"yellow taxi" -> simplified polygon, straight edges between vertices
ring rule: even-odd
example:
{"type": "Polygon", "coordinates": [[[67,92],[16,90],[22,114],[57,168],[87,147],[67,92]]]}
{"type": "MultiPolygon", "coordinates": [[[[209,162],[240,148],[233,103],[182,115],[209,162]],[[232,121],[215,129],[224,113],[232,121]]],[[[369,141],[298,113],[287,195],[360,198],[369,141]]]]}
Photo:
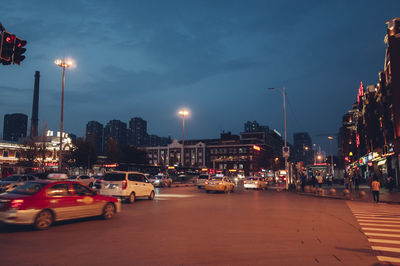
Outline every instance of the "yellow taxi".
{"type": "Polygon", "coordinates": [[[205,183],[205,189],[208,194],[211,191],[230,192],[234,190],[234,184],[228,177],[222,176],[212,176],[214,177],[210,177],[205,183]]]}

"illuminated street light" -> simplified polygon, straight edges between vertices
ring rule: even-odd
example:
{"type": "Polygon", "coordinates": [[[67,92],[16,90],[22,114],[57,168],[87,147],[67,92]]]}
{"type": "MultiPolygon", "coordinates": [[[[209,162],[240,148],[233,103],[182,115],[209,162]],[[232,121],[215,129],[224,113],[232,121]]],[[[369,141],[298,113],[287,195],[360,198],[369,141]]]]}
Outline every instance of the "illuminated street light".
{"type": "Polygon", "coordinates": [[[64,102],[64,98],[65,78],[65,68],[71,67],[73,64],[72,60],[68,59],[58,59],[54,61],[55,64],[61,67],[62,67],[63,71],[62,84],[62,89],[61,106],[61,110],[60,129],[60,139],[59,158],[59,162],[58,169],[61,173],[62,169],[62,153],[63,149],[62,145],[63,137],[63,120],[64,102]]]}
{"type": "Polygon", "coordinates": [[[333,151],[332,142],[334,138],[335,137],[329,136],[328,137],[329,141],[330,139],[331,153],[331,168],[332,178],[334,178],[334,171],[333,156],[333,151]]]}
{"type": "Polygon", "coordinates": [[[182,116],[182,149],[181,158],[182,168],[184,165],[184,156],[185,158],[184,149],[184,122],[185,116],[189,115],[189,111],[184,109],[181,110],[177,113],[182,116]]]}

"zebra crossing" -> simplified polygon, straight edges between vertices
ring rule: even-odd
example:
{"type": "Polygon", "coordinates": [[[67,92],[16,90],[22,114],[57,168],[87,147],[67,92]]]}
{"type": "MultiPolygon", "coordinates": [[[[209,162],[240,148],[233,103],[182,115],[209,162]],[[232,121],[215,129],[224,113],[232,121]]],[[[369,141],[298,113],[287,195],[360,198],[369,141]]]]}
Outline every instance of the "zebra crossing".
{"type": "Polygon", "coordinates": [[[361,227],[362,232],[366,235],[371,246],[372,250],[376,251],[377,257],[378,260],[383,263],[388,263],[400,265],[400,206],[398,205],[368,203],[364,202],[349,202],[348,200],[347,204],[361,227]]]}

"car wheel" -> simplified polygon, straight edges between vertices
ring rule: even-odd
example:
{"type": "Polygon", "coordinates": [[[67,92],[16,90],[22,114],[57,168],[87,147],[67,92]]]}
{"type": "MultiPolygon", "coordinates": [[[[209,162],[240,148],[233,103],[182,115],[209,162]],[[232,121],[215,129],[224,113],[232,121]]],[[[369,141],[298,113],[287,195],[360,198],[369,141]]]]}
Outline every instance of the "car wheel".
{"type": "Polygon", "coordinates": [[[133,191],[129,196],[127,200],[129,202],[127,203],[131,203],[135,202],[135,195],[133,191]]]}
{"type": "Polygon", "coordinates": [[[115,214],[116,213],[116,209],[113,203],[110,202],[106,204],[103,210],[103,211],[102,215],[103,219],[108,220],[112,218],[115,214]]]}
{"type": "Polygon", "coordinates": [[[34,225],[36,229],[40,230],[44,230],[49,228],[52,225],[53,221],[53,214],[48,210],[44,210],[40,212],[36,217],[34,225]]]}
{"type": "Polygon", "coordinates": [[[155,196],[155,192],[153,191],[152,190],[148,198],[149,200],[153,200],[155,196]]]}

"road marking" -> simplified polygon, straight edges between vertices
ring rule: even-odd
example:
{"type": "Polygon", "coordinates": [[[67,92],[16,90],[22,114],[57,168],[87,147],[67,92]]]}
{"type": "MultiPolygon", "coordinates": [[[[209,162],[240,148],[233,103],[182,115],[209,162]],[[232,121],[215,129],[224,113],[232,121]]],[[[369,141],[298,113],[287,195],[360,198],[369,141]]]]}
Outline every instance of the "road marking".
{"type": "Polygon", "coordinates": [[[400,221],[395,221],[391,220],[385,221],[373,219],[357,219],[358,222],[375,222],[382,223],[393,224],[391,223],[396,224],[400,224],[400,221]]]}
{"type": "Polygon", "coordinates": [[[381,261],[389,262],[400,263],[400,258],[393,257],[381,256],[377,256],[378,260],[381,261]]]}
{"type": "Polygon", "coordinates": [[[394,240],[380,239],[376,239],[368,238],[368,241],[371,242],[381,243],[394,244],[400,244],[400,241],[398,240],[394,240]]]}
{"type": "Polygon", "coordinates": [[[378,236],[389,237],[393,237],[400,238],[400,234],[390,234],[380,233],[368,232],[364,232],[365,235],[370,236],[378,236]]]}
{"type": "Polygon", "coordinates": [[[379,217],[363,216],[354,216],[358,219],[373,219],[382,220],[395,221],[399,221],[399,218],[388,218],[390,217],[386,218],[379,217]]]}
{"type": "Polygon", "coordinates": [[[359,223],[360,225],[369,226],[374,226],[389,227],[400,227],[400,225],[392,225],[384,224],[368,223],[359,223]]]}
{"type": "Polygon", "coordinates": [[[384,246],[372,246],[370,247],[374,250],[383,251],[395,252],[400,253],[400,248],[382,247],[384,246]]]}
{"type": "Polygon", "coordinates": [[[184,198],[195,197],[195,195],[185,194],[157,194],[156,197],[169,198],[184,198]]]}
{"type": "Polygon", "coordinates": [[[400,230],[398,229],[389,229],[377,228],[365,227],[360,228],[363,230],[379,231],[395,232],[400,232],[400,230]]]}

